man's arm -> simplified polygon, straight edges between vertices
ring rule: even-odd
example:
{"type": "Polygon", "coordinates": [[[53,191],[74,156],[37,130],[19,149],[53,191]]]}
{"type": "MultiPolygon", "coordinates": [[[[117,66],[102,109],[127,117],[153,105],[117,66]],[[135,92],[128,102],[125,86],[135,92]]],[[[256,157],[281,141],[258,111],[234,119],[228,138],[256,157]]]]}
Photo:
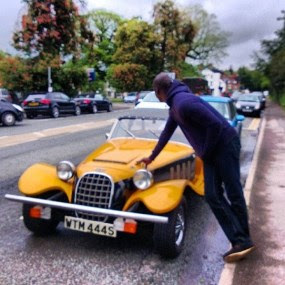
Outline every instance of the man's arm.
{"type": "Polygon", "coordinates": [[[137,162],[137,164],[144,163],[146,166],[152,162],[161,151],[167,143],[171,137],[175,130],[177,126],[177,124],[170,115],[169,117],[163,131],[162,132],[159,138],[159,140],[150,157],[141,159],[141,160],[137,162]]]}
{"type": "Polygon", "coordinates": [[[158,155],[165,146],[173,134],[176,128],[177,128],[177,124],[174,119],[170,116],[169,117],[163,131],[162,132],[160,136],[157,144],[152,153],[150,157],[149,157],[152,162],[158,155]]]}

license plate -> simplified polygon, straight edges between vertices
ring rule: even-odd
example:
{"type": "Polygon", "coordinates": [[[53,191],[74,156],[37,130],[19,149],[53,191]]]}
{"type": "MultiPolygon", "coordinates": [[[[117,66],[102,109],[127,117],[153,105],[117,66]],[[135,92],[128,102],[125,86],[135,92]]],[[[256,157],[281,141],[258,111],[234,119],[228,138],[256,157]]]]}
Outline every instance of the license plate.
{"type": "Polygon", "coordinates": [[[252,112],[252,110],[250,109],[242,109],[243,112],[252,112]]]}
{"type": "Polygon", "coordinates": [[[74,230],[79,231],[96,234],[97,235],[101,235],[115,238],[117,236],[117,232],[114,228],[114,225],[112,224],[102,222],[92,221],[87,220],[79,218],[67,216],[65,216],[64,223],[64,227],[70,229],[74,230]]]}
{"type": "Polygon", "coordinates": [[[37,102],[32,102],[27,105],[34,107],[32,106],[39,106],[39,103],[37,102]]]}

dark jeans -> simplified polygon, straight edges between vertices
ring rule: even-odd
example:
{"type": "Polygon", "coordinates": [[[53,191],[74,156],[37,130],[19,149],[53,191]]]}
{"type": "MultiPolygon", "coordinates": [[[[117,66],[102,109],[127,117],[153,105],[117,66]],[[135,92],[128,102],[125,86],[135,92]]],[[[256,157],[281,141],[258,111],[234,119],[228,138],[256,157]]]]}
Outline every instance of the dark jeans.
{"type": "Polygon", "coordinates": [[[241,147],[239,138],[236,136],[226,145],[220,148],[210,160],[204,160],[205,192],[205,197],[219,223],[227,237],[233,245],[238,244],[247,244],[251,242],[249,230],[247,210],[242,187],[240,180],[240,166],[239,162],[240,150],[241,147]]]}

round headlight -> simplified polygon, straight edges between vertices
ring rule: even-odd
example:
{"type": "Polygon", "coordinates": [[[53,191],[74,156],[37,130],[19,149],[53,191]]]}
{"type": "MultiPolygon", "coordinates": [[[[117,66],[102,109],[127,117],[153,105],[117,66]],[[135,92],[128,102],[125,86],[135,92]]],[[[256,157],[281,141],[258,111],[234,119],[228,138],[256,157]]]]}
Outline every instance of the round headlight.
{"type": "Polygon", "coordinates": [[[150,187],[153,183],[153,178],[152,173],[145,169],[140,169],[134,174],[133,181],[135,185],[138,189],[144,190],[150,187]]]}
{"type": "Polygon", "coordinates": [[[57,174],[60,179],[64,181],[66,181],[70,179],[74,176],[75,172],[75,167],[72,162],[66,161],[61,161],[57,166],[57,174]]]}

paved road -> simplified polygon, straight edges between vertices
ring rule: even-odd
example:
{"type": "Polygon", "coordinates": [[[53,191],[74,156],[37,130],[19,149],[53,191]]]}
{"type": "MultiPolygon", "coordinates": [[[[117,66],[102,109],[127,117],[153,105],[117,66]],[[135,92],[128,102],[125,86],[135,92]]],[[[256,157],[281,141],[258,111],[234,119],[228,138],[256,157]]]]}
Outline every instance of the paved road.
{"type": "MultiPolygon", "coordinates": [[[[43,161],[54,164],[61,160],[66,159],[78,163],[92,150],[101,144],[105,139],[105,133],[110,129],[107,121],[125,112],[120,111],[111,114],[104,113],[100,114],[61,118],[57,120],[28,120],[14,129],[5,129],[6,133],[2,135],[2,142],[20,134],[24,137],[33,136],[36,131],[45,134],[46,129],[53,130],[60,127],[66,127],[68,131],[59,133],[51,131],[46,135],[31,141],[20,141],[12,146],[1,145],[0,137],[0,233],[0,262],[1,266],[0,277],[0,284],[58,284],[190,284],[217,284],[223,265],[221,255],[228,248],[228,244],[209,209],[201,197],[193,196],[189,213],[189,229],[186,239],[186,248],[179,258],[170,261],[161,259],[152,249],[151,231],[147,228],[135,236],[126,235],[116,239],[105,238],[66,230],[60,227],[57,234],[46,238],[35,237],[24,228],[21,218],[21,204],[6,201],[2,196],[6,193],[17,194],[17,178],[27,167],[36,162],[43,161]],[[94,125],[86,130],[78,128],[70,133],[70,125],[94,123],[94,117],[99,126],[94,125]],[[100,127],[100,121],[105,123],[100,127]]],[[[242,178],[244,183],[251,160],[257,133],[255,120],[246,119],[242,140],[242,178]]],[[[0,128],[1,135],[4,128],[0,128]]]]}

